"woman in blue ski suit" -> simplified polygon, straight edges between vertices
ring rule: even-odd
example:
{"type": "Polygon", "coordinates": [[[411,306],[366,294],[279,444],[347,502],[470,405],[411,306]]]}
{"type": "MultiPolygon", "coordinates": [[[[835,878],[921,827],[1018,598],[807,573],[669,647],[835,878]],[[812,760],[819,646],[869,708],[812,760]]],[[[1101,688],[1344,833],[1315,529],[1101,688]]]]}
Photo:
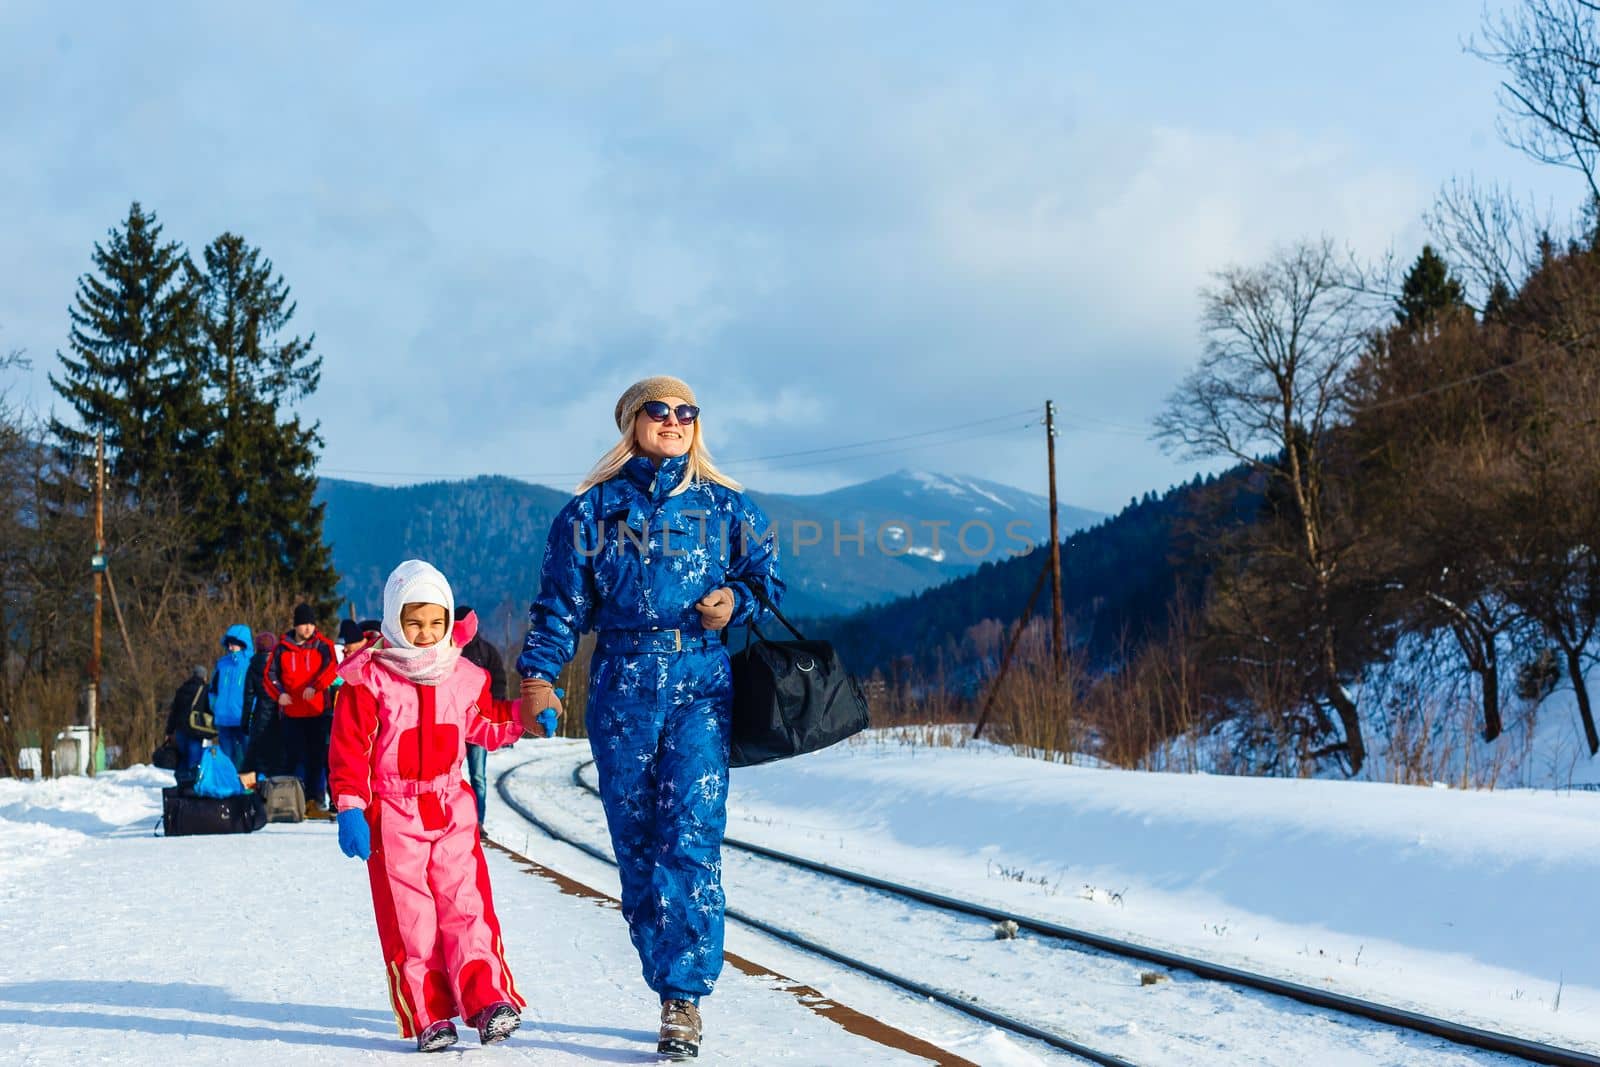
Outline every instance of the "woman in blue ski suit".
{"type": "Polygon", "coordinates": [[[255,641],[253,632],[242,623],[230,627],[220,640],[225,652],[218,660],[208,687],[208,695],[217,733],[217,744],[237,769],[243,761],[246,740],[245,701],[250,653],[255,641]]]}
{"type": "Polygon", "coordinates": [[[581,632],[596,630],[586,723],[621,881],[622,909],[647,982],[664,1003],[660,1051],[688,1057],[699,1050],[698,998],[711,992],[722,965],[724,900],[720,878],[728,773],[731,682],[728,656],[717,629],[750,621],[760,609],[746,582],[760,588],[775,604],[782,595],[776,540],[762,511],[710,463],[690,387],[675,378],[657,377],[634,384],[619,400],[615,414],[622,436],[555,519],[546,544],[539,593],[530,610],[531,627],[516,665],[523,681],[524,720],[546,706],[560,707],[551,688],[563,664],[573,656],[581,632]]]}

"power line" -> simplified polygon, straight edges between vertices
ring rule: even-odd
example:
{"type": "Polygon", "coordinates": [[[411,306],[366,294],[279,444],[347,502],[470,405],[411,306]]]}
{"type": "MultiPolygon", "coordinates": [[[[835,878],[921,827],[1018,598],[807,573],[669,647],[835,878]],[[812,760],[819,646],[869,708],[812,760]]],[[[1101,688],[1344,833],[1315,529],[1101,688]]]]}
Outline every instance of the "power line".
{"type": "Polygon", "coordinates": [[[1147,427],[1137,427],[1092,415],[1066,410],[1057,404],[1056,409],[1058,417],[1064,415],[1074,421],[1100,424],[1097,426],[1089,426],[1084,429],[1099,429],[1103,427],[1108,431],[1119,431],[1124,433],[1142,436],[1148,435],[1149,431],[1147,427]]]}
{"type": "MultiPolygon", "coordinates": [[[[846,460],[866,459],[932,448],[963,444],[976,440],[1036,429],[1034,421],[1025,424],[1009,426],[977,434],[967,434],[955,440],[926,442],[843,457],[827,457],[800,463],[775,464],[749,471],[741,471],[740,474],[762,474],[809,468],[835,462],[841,459],[846,460]]],[[[338,468],[337,473],[361,473],[402,477],[413,476],[426,477],[432,480],[452,480],[450,476],[433,473],[409,475],[403,472],[354,472],[338,468]]],[[[523,480],[531,480],[532,476],[521,476],[523,480]]],[[[583,472],[570,477],[580,477],[588,472],[583,472]]],[[[332,473],[336,469],[324,468],[332,473]]],[[[543,475],[539,477],[554,477],[554,475],[543,475]]]]}
{"type": "Polygon", "coordinates": [[[726,466],[734,466],[776,459],[825,453],[948,433],[955,430],[993,423],[1026,415],[1032,412],[1031,408],[963,423],[944,425],[936,429],[848,444],[727,461],[726,466]]]}
{"type": "MultiPolygon", "coordinates": [[[[1115,424],[1095,425],[1081,424],[1082,417],[1068,416],[1069,428],[1088,433],[1102,433],[1145,438],[1149,436],[1149,430],[1122,426],[1115,424]],[[1071,427],[1070,423],[1080,423],[1071,427]]],[[[1058,421],[1058,428],[1062,428],[1058,421]]]]}
{"type": "MultiPolygon", "coordinates": [[[[719,461],[719,466],[738,467],[772,460],[850,450],[911,439],[945,434],[955,430],[984,425],[1033,413],[1032,407],[962,423],[947,425],[931,430],[805,450],[723,461],[719,461]]],[[[477,477],[476,473],[469,475],[432,472],[370,470],[319,466],[319,471],[335,474],[429,479],[441,481],[477,477]]],[[[515,476],[523,480],[532,481],[542,479],[573,479],[585,477],[589,470],[576,471],[526,473],[515,476]]],[[[869,453],[857,455],[833,457],[822,462],[832,462],[834,458],[844,460],[864,458],[887,453],[869,453]]],[[[789,465],[778,465],[763,470],[789,470],[789,465]]],[[[966,435],[963,440],[990,435],[966,435]]],[[[800,464],[801,468],[817,464],[800,464]]]]}
{"type": "Polygon", "coordinates": [[[1407,403],[1508,372],[1549,354],[1545,351],[1537,351],[1531,354],[1507,364],[1433,386],[1418,392],[1360,405],[1347,405],[1349,411],[1360,412],[1378,410],[1407,403]]]}
{"type": "Polygon", "coordinates": [[[944,446],[964,444],[974,440],[1014,433],[1021,431],[1034,431],[1037,427],[1036,421],[1024,424],[1005,427],[983,433],[966,435],[957,440],[929,442],[905,446],[845,457],[833,457],[796,464],[784,464],[745,473],[766,473],[800,469],[827,464],[842,458],[850,460],[863,459],[944,446]]]}
{"type": "MultiPolygon", "coordinates": [[[[463,480],[482,476],[482,472],[467,474],[456,472],[385,471],[318,466],[318,471],[332,474],[386,477],[419,478],[435,481],[448,481],[463,480]]],[[[585,475],[587,471],[581,472],[541,472],[509,476],[522,480],[579,478],[585,475]]]]}

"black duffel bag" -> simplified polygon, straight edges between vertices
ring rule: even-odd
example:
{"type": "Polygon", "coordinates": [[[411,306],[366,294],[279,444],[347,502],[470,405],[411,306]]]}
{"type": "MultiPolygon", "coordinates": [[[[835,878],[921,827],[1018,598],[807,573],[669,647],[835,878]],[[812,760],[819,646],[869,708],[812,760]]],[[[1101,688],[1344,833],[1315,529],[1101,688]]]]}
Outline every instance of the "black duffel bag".
{"type": "Polygon", "coordinates": [[[207,834],[250,833],[267,825],[267,813],[264,799],[254,790],[223,798],[198,795],[188,785],[163,788],[163,833],[168,837],[207,834]]]}
{"type": "Polygon", "coordinates": [[[174,740],[169,739],[165,741],[153,751],[150,762],[154,767],[165,770],[174,771],[178,769],[182,759],[181,751],[174,740]]]}
{"type": "Polygon", "coordinates": [[[829,641],[806,639],[754,583],[741,583],[795,636],[796,640],[770,640],[751,622],[745,647],[730,656],[733,690],[730,767],[751,766],[820,750],[858,733],[869,725],[866,699],[857,681],[845,668],[829,641]]]}

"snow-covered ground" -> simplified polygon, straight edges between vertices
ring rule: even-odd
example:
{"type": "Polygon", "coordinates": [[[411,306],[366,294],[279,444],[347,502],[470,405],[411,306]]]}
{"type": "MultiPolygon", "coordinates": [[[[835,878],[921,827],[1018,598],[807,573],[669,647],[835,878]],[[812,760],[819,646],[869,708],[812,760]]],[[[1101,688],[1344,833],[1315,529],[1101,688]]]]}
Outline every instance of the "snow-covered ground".
{"type": "MultiPolygon", "coordinates": [[[[1592,1052],[1600,1052],[1600,921],[1590,903],[1600,869],[1600,794],[1502,790],[1486,793],[1354,783],[1145,774],[1039,763],[994,748],[905,746],[880,735],[815,756],[735,773],[729,834],[1064,922],[1592,1052]]],[[[338,854],[331,824],[274,825],[248,837],[168,839],[153,836],[165,773],[139,768],[88,779],[0,784],[0,1060],[25,1063],[356,1062],[413,1054],[392,1028],[361,865],[338,854]]],[[[1507,1060],[1186,977],[1141,987],[1138,967],[1030,939],[995,941],[984,923],[952,919],[730,855],[726,872],[731,907],[839,942],[836,946],[1017,1012],[1138,1063],[1499,1064],[1507,1060]]],[[[488,857],[511,964],[530,1003],[524,1027],[506,1046],[481,1053],[540,1063],[650,1062],[654,1012],[617,912],[570,893],[497,851],[488,857]]],[[[918,1000],[733,924],[728,950],[792,981],[748,975],[730,965],[707,1007],[707,1062],[829,1064],[920,1062],[915,1056],[846,1031],[787,989],[800,982],[970,1062],[1001,1065],[1072,1062],[1065,1056],[918,1000]]],[[[604,842],[599,806],[568,781],[587,751],[581,742],[525,743],[491,758],[491,775],[562,830],[604,842]]],[[[606,892],[616,892],[612,869],[544,836],[493,796],[487,829],[501,844],[606,892]]],[[[480,1055],[470,1036],[459,1054],[480,1055]]]]}
{"type": "MultiPolygon", "coordinates": [[[[411,1043],[398,1037],[388,1005],[364,869],[339,853],[331,823],[275,824],[248,836],[165,839],[154,835],[166,773],[140,768],[90,779],[68,778],[39,784],[0,780],[0,1060],[7,1064],[321,1064],[415,1062],[411,1043]]],[[[652,1063],[657,1010],[638,975],[638,964],[619,915],[525,871],[501,852],[490,851],[489,860],[509,960],[528,1005],[523,1028],[505,1045],[483,1051],[466,1032],[458,1054],[537,1064],[652,1063]]],[[[911,1063],[926,1062],[855,1036],[812,1011],[774,979],[747,976],[729,967],[707,1012],[707,1063],[911,1063]]]]}
{"type": "Polygon", "coordinates": [[[1600,1052],[1600,920],[1591,889],[1600,882],[1600,793],[1521,790],[1467,791],[1370,783],[1145,773],[1068,766],[1018,758],[991,746],[908,748],[879,737],[794,761],[735,773],[729,835],[1002,904],[1029,914],[1541,1040],[1600,1052]]]}

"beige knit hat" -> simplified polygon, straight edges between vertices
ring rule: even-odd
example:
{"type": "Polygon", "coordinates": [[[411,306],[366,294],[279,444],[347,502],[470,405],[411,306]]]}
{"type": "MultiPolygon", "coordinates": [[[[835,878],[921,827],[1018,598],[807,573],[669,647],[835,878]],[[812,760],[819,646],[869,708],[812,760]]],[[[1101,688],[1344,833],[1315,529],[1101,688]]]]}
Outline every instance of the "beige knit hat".
{"type": "Polygon", "coordinates": [[[615,410],[615,418],[619,431],[624,428],[628,419],[633,416],[644,403],[672,396],[679,397],[691,404],[697,404],[693,390],[683,381],[675,377],[662,375],[644,379],[630,386],[618,400],[615,410]]]}

